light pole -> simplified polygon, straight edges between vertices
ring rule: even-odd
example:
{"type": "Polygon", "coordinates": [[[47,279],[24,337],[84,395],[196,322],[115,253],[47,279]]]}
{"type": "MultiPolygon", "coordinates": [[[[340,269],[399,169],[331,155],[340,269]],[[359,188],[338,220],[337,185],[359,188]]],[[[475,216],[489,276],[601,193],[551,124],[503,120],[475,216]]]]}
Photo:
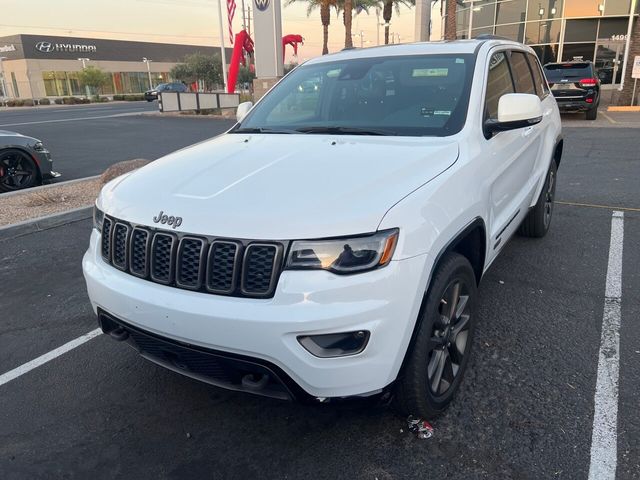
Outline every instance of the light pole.
{"type": "Polygon", "coordinates": [[[153,61],[144,56],[142,60],[146,65],[148,74],[149,88],[149,89],[153,89],[151,74],[150,69],[150,63],[153,61]]]}
{"type": "Polygon", "coordinates": [[[221,56],[224,91],[227,92],[227,71],[226,58],[225,45],[224,38],[225,34],[223,30],[223,23],[222,4],[221,0],[218,0],[218,18],[219,22],[220,44],[221,56]]]}
{"type": "Polygon", "coordinates": [[[8,97],[4,72],[3,65],[2,61],[8,58],[6,57],[0,57],[0,74],[2,78],[3,97],[8,97]]]}
{"type": "MultiPolygon", "coordinates": [[[[90,59],[88,58],[78,58],[78,61],[82,62],[82,69],[84,70],[86,67],[86,62],[90,61],[90,59]]],[[[87,99],[88,98],[90,98],[90,90],[88,85],[85,85],[85,90],[87,99]]]]}

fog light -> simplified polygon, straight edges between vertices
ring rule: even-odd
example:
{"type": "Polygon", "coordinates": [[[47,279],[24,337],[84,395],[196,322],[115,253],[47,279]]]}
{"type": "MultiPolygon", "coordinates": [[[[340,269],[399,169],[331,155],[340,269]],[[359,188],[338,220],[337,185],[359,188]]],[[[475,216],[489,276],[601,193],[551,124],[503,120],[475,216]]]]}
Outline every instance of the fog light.
{"type": "Polygon", "coordinates": [[[360,353],[364,350],[368,342],[370,335],[370,331],[361,330],[357,331],[319,335],[303,336],[297,337],[300,344],[313,355],[319,357],[324,358],[339,357],[353,355],[360,353]]]}

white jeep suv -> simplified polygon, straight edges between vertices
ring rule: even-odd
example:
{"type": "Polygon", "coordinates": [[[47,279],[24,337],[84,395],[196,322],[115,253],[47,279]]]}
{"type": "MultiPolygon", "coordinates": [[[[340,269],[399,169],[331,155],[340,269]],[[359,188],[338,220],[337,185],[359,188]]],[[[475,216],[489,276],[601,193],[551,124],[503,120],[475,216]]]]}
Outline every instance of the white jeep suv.
{"type": "Polygon", "coordinates": [[[178,151],[105,185],[96,203],[94,228],[83,264],[89,296],[104,333],[132,344],[145,358],[178,372],[218,386],[275,397],[320,400],[390,393],[401,411],[429,417],[443,411],[458,388],[468,360],[474,331],[477,284],[513,233],[542,238],[550,227],[557,170],[563,147],[559,113],[534,52],[521,44],[493,37],[466,41],[409,44],[347,51],[316,58],[293,70],[255,105],[240,104],[237,124],[223,135],[178,151]]]}

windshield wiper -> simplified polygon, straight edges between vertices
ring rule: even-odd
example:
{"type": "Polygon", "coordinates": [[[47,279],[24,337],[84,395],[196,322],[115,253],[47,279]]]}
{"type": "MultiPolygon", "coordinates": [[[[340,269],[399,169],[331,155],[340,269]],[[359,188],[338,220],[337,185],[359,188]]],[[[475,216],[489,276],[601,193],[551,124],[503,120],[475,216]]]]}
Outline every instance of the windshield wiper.
{"type": "Polygon", "coordinates": [[[296,130],[300,132],[311,134],[321,134],[366,135],[389,136],[396,136],[397,132],[388,130],[367,128],[339,126],[317,126],[315,127],[302,127],[296,130]]]}
{"type": "Polygon", "coordinates": [[[292,129],[285,129],[262,127],[249,127],[245,128],[238,128],[231,133],[256,133],[277,134],[292,134],[301,133],[300,131],[292,129]]]}

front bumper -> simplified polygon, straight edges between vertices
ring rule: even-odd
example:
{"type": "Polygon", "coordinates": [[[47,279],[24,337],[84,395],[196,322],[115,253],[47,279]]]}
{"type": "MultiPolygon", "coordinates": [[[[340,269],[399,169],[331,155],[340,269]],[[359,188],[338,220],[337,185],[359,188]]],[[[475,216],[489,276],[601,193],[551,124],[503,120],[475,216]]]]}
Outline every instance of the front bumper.
{"type": "Polygon", "coordinates": [[[387,267],[363,274],[342,276],[323,271],[283,271],[275,295],[269,299],[254,299],[219,296],[169,287],[143,280],[118,270],[104,263],[99,251],[99,234],[94,230],[91,236],[90,247],[83,259],[83,269],[94,312],[102,310],[134,328],[169,341],[243,358],[256,359],[258,363],[271,365],[280,370],[309,396],[325,398],[375,394],[392,382],[397,376],[409,344],[421,302],[431,261],[430,257],[423,255],[400,261],[392,261],[387,267]],[[334,358],[318,358],[309,353],[297,340],[297,336],[344,332],[364,329],[371,333],[367,347],[357,355],[334,358]]]}
{"type": "Polygon", "coordinates": [[[40,170],[40,173],[43,179],[47,179],[54,178],[60,175],[53,171],[53,160],[51,155],[49,151],[45,150],[39,151],[31,149],[32,151],[31,153],[38,165],[40,170]]]}

